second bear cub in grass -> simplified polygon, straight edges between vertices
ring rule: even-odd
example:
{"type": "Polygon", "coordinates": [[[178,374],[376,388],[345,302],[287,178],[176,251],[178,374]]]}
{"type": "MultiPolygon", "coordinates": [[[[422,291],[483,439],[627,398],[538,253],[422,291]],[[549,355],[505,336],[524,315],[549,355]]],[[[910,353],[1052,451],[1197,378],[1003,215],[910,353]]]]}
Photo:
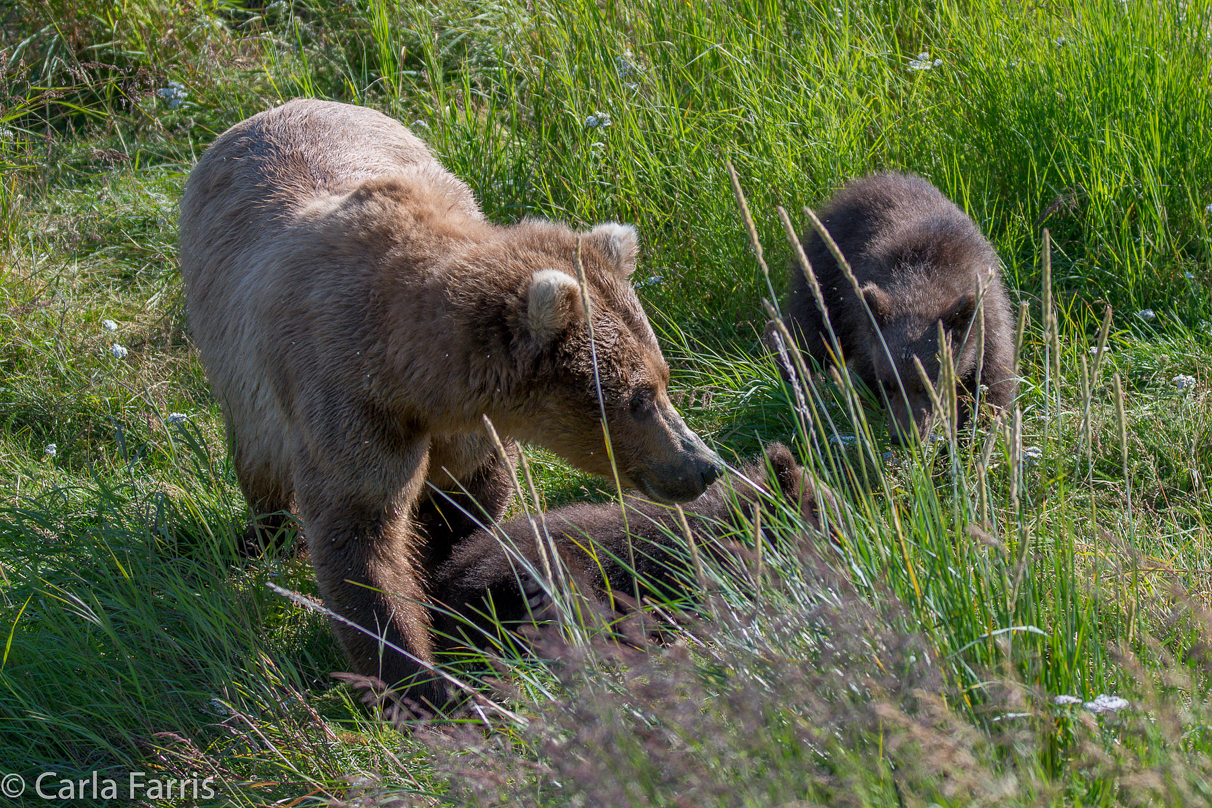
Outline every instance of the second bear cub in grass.
{"type": "MultiPolygon", "coordinates": [[[[675,510],[633,495],[625,498],[626,514],[617,502],[574,504],[545,513],[546,528],[560,554],[562,565],[580,593],[608,607],[617,594],[628,600],[634,596],[638,577],[641,595],[649,594],[666,601],[683,597],[694,580],[683,531],[675,510]]],[[[450,639],[464,633],[477,645],[495,634],[498,624],[509,625],[544,617],[550,604],[543,589],[527,569],[543,570],[533,527],[525,516],[498,525],[495,531],[481,530],[462,543],[434,579],[447,613],[435,616],[435,628],[450,639]]],[[[825,487],[819,487],[820,500],[824,500],[830,524],[823,524],[819,495],[788,448],[774,442],[762,458],[714,482],[701,497],[683,506],[688,524],[702,553],[718,555],[729,538],[751,537],[757,510],[764,510],[761,523],[768,526],[775,518],[775,499],[799,513],[806,527],[815,532],[837,526],[835,497],[825,487]]]]}
{"type": "MultiPolygon", "coordinates": [[[[908,443],[914,431],[923,435],[933,414],[929,395],[914,362],[916,357],[935,384],[939,376],[938,322],[942,324],[952,347],[960,393],[975,394],[979,384],[988,388],[982,399],[1000,410],[1012,402],[1016,387],[1013,365],[1013,329],[1009,299],[1001,278],[998,256],[972,220],[925,178],[899,173],[880,173],[851,182],[826,203],[818,216],[850,264],[879,333],[820,235],[812,231],[804,241],[804,250],[818,280],[829,317],[848,366],[884,401],[890,414],[889,435],[897,443],[908,443]],[[983,353],[975,316],[981,307],[984,313],[983,353]]],[[[784,322],[803,350],[821,364],[830,358],[829,334],[815,298],[799,265],[793,267],[784,322]]]]}

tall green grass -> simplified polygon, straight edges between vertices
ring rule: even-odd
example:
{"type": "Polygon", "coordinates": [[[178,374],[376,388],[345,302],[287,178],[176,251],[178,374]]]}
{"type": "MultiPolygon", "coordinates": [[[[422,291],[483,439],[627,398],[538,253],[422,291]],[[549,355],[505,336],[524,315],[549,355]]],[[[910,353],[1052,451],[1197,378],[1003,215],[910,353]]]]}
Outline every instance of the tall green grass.
{"type": "MultiPolygon", "coordinates": [[[[217,804],[403,798],[452,803],[505,799],[499,783],[526,783],[533,804],[671,804],[688,792],[707,805],[803,800],[852,804],[1177,804],[1207,798],[1208,592],[1212,401],[1208,396],[1209,166],[1209,3],[1058,3],[1024,9],[990,2],[521,3],[463,0],[269,3],[19,2],[0,19],[0,638],[0,772],[216,774],[224,785],[217,804]],[[816,476],[843,493],[845,525],[839,543],[765,557],[780,587],[706,568],[718,596],[652,657],[633,658],[576,624],[542,642],[538,660],[505,648],[506,665],[476,654],[449,668],[530,721],[408,739],[369,719],[354,691],[327,676],[344,664],[322,619],[267,591],[267,581],[312,594],[307,564],[287,553],[242,563],[231,548],[245,515],[226,453],[220,418],[188,341],[175,262],[175,200],[194,160],[216,134],[243,117],[301,93],[378,106],[411,126],[475,192],[494,221],[544,215],[583,225],[611,218],[639,224],[644,250],[636,282],[673,366],[672,395],[689,420],[730,459],[754,456],[768,440],[790,441],[816,476]],[[883,420],[845,380],[818,376],[796,396],[758,341],[771,292],[755,260],[724,167],[735,164],[778,288],[792,253],[775,209],[816,205],[845,179],[881,167],[922,172],[965,208],[996,243],[1016,298],[1028,304],[1020,414],[985,433],[932,442],[919,454],[884,458],[883,420]],[[1102,692],[1127,697],[1133,711],[1103,716],[1050,703],[1059,694],[1091,700],[1102,692]],[[1114,309],[1099,377],[1088,379],[1105,305],[1114,309]],[[1042,226],[1052,232],[1050,294],[1044,295],[1042,226]],[[1126,468],[1113,376],[1122,379],[1126,468]]],[[[531,457],[548,503],[604,496],[605,485],[540,454],[531,457]]]]}

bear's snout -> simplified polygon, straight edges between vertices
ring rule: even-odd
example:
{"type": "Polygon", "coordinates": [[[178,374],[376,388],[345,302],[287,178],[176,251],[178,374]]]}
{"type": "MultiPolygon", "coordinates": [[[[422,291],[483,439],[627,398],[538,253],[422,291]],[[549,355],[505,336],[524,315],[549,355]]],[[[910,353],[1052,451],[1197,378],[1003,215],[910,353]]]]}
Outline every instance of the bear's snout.
{"type": "Polygon", "coordinates": [[[889,437],[892,444],[903,447],[908,447],[929,433],[933,414],[932,404],[927,397],[911,395],[911,399],[908,403],[900,394],[889,396],[888,404],[890,417],[888,423],[889,437]]]}
{"type": "Polygon", "coordinates": [[[639,489],[653,499],[667,503],[688,502],[696,499],[723,473],[724,465],[720,457],[713,451],[675,414],[672,425],[675,439],[672,455],[658,460],[654,460],[634,470],[631,475],[639,489]]]}
{"type": "Polygon", "coordinates": [[[692,474],[697,476],[697,484],[699,488],[695,498],[708,488],[722,473],[724,468],[723,462],[715,452],[709,449],[696,439],[703,452],[695,454],[691,462],[693,469],[692,474]]]}
{"type": "Polygon", "coordinates": [[[691,459],[691,464],[695,467],[701,488],[699,494],[713,483],[722,473],[724,469],[724,464],[721,458],[716,453],[706,446],[699,436],[687,429],[689,440],[684,444],[684,448],[691,459]]]}

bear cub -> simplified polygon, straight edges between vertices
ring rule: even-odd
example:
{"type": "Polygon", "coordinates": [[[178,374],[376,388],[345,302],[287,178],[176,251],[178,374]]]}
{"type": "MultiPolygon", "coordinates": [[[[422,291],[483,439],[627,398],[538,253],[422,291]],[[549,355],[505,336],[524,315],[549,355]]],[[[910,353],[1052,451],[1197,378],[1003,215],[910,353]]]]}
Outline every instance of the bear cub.
{"type": "MultiPolygon", "coordinates": [[[[651,594],[659,600],[698,599],[684,534],[675,510],[636,496],[625,497],[626,520],[618,502],[572,504],[545,513],[546,528],[577,591],[604,609],[616,608],[635,597],[637,579],[641,594],[651,594]]],[[[548,618],[552,605],[544,589],[528,570],[543,570],[533,528],[525,516],[498,525],[496,530],[481,530],[462,543],[434,578],[443,601],[435,618],[435,629],[450,644],[465,639],[475,645],[491,644],[499,623],[505,627],[548,618]],[[518,560],[519,553],[530,566],[518,560]]],[[[816,491],[787,446],[773,442],[760,459],[716,480],[699,499],[682,506],[700,551],[735,567],[740,546],[733,538],[751,539],[756,511],[763,509],[762,525],[770,525],[776,499],[797,511],[811,534],[838,529],[837,500],[824,485],[816,491]],[[822,521],[821,500],[825,501],[828,524],[822,521]]]]}
{"type": "MultiPolygon", "coordinates": [[[[803,241],[804,250],[818,280],[829,318],[849,368],[882,399],[888,411],[890,439],[902,445],[927,433],[933,412],[929,396],[914,363],[915,356],[936,385],[940,371],[938,325],[941,321],[954,358],[960,395],[976,395],[978,385],[988,389],[981,398],[998,410],[1008,408],[1016,393],[1011,305],[1001,275],[998,257],[975,223],[926,179],[909,174],[879,173],[848,183],[817,214],[849,263],[880,333],[876,334],[870,318],[822,238],[813,229],[803,241]],[[980,308],[984,314],[983,341],[976,320],[980,308]]],[[[798,263],[794,262],[783,321],[803,352],[823,365],[831,356],[829,336],[816,300],[798,263]]]]}

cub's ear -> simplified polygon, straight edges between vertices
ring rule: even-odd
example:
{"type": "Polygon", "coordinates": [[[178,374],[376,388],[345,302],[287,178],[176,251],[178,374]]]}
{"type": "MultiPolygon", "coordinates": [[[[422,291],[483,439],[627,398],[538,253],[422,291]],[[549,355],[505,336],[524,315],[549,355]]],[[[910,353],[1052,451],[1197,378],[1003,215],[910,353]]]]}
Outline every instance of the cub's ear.
{"type": "Polygon", "coordinates": [[[633,226],[611,222],[597,225],[584,239],[591,244],[613,262],[619,275],[625,279],[630,277],[636,268],[638,251],[638,232],[633,226]]]}
{"type": "Polygon", "coordinates": [[[885,323],[891,316],[894,303],[888,294],[873,283],[868,283],[859,290],[877,323],[885,323]]]}
{"type": "Polygon", "coordinates": [[[528,290],[527,323],[532,333],[541,341],[546,342],[563,332],[582,316],[582,303],[578,282],[565,272],[553,269],[537,271],[531,278],[528,290]]]}
{"type": "Polygon", "coordinates": [[[976,294],[968,293],[955,300],[948,308],[941,319],[945,328],[953,333],[966,331],[975,314],[976,308],[976,294]]]}
{"type": "Polygon", "coordinates": [[[791,451],[785,445],[776,442],[767,446],[765,454],[770,470],[773,474],[783,497],[794,502],[800,494],[802,486],[802,470],[791,451]]]}

